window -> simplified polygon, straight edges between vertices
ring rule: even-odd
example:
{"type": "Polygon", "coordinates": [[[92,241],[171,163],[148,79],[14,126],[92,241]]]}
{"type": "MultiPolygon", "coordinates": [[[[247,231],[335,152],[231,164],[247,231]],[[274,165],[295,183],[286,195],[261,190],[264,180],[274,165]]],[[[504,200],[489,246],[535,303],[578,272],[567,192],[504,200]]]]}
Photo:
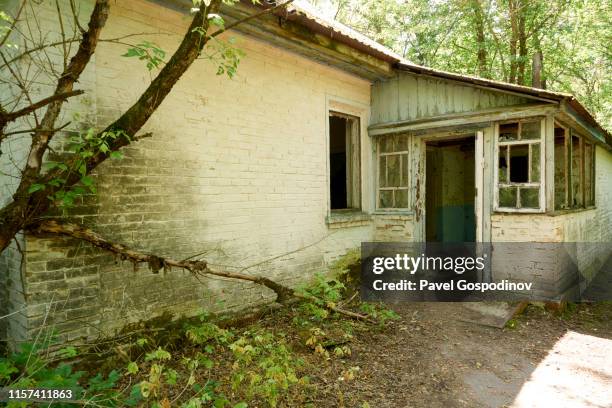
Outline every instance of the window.
{"type": "Polygon", "coordinates": [[[332,210],[351,209],[358,209],[361,207],[360,196],[360,166],[359,119],[354,117],[330,111],[329,122],[330,179],[330,201],[332,210]]]}
{"type": "Polygon", "coordinates": [[[377,209],[408,209],[408,198],[409,194],[408,185],[408,137],[404,135],[398,135],[394,136],[383,136],[378,139],[377,147],[378,157],[378,170],[377,209]]]}
{"type": "Polygon", "coordinates": [[[595,186],[594,145],[573,130],[557,124],[555,128],[555,209],[558,210],[591,207],[595,205],[595,186]]]}
{"type": "Polygon", "coordinates": [[[569,148],[568,143],[568,139],[566,136],[566,129],[561,127],[555,127],[554,132],[554,141],[555,175],[554,179],[555,181],[555,210],[563,209],[568,207],[569,197],[567,173],[569,175],[569,170],[567,158],[569,148]]]}
{"type": "Polygon", "coordinates": [[[507,211],[543,211],[543,206],[542,147],[543,124],[541,119],[530,119],[522,121],[516,121],[500,124],[497,143],[498,161],[496,203],[496,209],[507,211]]]}

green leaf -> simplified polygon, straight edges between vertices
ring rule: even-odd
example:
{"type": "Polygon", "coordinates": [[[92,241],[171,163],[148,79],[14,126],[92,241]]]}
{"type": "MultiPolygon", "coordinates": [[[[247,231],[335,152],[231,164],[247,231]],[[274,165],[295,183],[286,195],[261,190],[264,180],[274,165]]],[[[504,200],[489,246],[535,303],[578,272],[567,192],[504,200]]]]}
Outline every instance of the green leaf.
{"type": "Polygon", "coordinates": [[[129,48],[126,53],[121,55],[123,57],[133,57],[142,55],[142,51],[140,49],[136,48],[129,48]]]}
{"type": "Polygon", "coordinates": [[[110,153],[110,158],[113,159],[122,159],[124,156],[123,152],[118,151],[114,151],[110,153]]]}
{"type": "Polygon", "coordinates": [[[55,178],[49,181],[49,185],[50,185],[54,187],[59,187],[64,183],[64,179],[59,178],[55,178]]]}
{"type": "Polygon", "coordinates": [[[33,193],[37,191],[43,190],[47,187],[43,184],[39,184],[35,183],[28,188],[28,192],[29,194],[33,193]]]}
{"type": "Polygon", "coordinates": [[[235,404],[233,408],[248,408],[248,404],[245,402],[240,402],[236,404],[235,404]]]}
{"type": "Polygon", "coordinates": [[[130,362],[127,366],[127,372],[130,374],[136,374],[139,370],[139,368],[136,362],[130,362]]]}
{"type": "Polygon", "coordinates": [[[171,354],[160,347],[158,347],[158,349],[152,352],[146,354],[145,359],[145,361],[158,360],[168,360],[171,358],[171,354]]]}
{"type": "Polygon", "coordinates": [[[225,24],[224,20],[220,15],[216,14],[209,14],[208,17],[209,20],[210,18],[210,23],[220,28],[220,29],[224,29],[225,28],[225,24]]]}
{"type": "Polygon", "coordinates": [[[78,353],[75,347],[73,346],[69,346],[59,350],[60,359],[61,358],[70,358],[75,357],[78,353]]]}
{"type": "Polygon", "coordinates": [[[92,185],[93,185],[94,181],[93,177],[87,175],[83,177],[80,180],[82,184],[88,187],[92,185]]]}

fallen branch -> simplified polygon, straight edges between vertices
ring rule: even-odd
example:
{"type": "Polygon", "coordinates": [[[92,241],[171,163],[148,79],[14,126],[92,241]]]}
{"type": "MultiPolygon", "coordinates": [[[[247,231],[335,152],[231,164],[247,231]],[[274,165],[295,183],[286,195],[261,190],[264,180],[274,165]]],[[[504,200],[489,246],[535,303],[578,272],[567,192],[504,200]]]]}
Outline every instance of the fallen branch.
{"type": "MultiPolygon", "coordinates": [[[[109,241],[93,230],[71,223],[60,223],[54,220],[46,220],[29,227],[29,232],[36,234],[57,234],[71,237],[86,241],[94,246],[118,255],[123,260],[130,260],[136,268],[139,263],[146,263],[153,273],[158,273],[162,268],[165,270],[175,267],[186,269],[197,276],[213,275],[230,279],[246,281],[267,287],[277,294],[276,302],[283,304],[294,298],[322,303],[322,300],[310,295],[298,292],[293,289],[278,283],[268,278],[240,273],[211,270],[205,260],[185,260],[181,261],[170,258],[137,251],[121,244],[109,241]]],[[[374,323],[368,316],[342,309],[333,304],[323,302],[325,308],[337,313],[356,319],[374,323]]]]}

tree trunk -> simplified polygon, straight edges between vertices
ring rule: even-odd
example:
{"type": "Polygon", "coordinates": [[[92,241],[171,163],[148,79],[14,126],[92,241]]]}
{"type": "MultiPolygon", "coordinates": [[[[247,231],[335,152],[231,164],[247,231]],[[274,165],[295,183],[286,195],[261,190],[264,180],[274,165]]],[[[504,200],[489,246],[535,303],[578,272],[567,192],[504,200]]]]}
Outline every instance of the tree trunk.
{"type": "MultiPolygon", "coordinates": [[[[33,204],[33,197],[28,191],[30,187],[40,175],[43,156],[47,150],[48,145],[55,132],[49,131],[54,127],[66,98],[52,98],[42,119],[39,126],[34,130],[29,154],[18,186],[12,202],[0,210],[0,253],[5,249],[18,231],[22,229],[30,218],[37,213],[40,207],[33,204]]],[[[109,7],[108,0],[97,0],[91,15],[87,31],[84,32],[78,49],[58,81],[53,96],[70,94],[74,92],[73,87],[88,64],[96,48],[101,31],[105,24],[108,17],[109,7]]],[[[46,206],[42,205],[43,210],[46,210],[46,206]]]]}
{"type": "Polygon", "coordinates": [[[518,7],[518,42],[519,46],[518,53],[519,53],[518,60],[518,66],[517,83],[521,85],[525,85],[525,78],[527,58],[527,39],[525,23],[525,16],[526,12],[527,4],[524,0],[519,0],[518,7]]]}
{"type": "MultiPolygon", "coordinates": [[[[209,25],[208,13],[216,13],[220,4],[221,0],[213,0],[208,7],[202,6],[199,12],[194,15],[192,22],[178,49],[134,105],[133,105],[119,118],[103,131],[123,131],[132,139],[163,101],[180,78],[199,55],[206,42],[205,37],[199,34],[207,32],[209,25]]],[[[45,213],[50,206],[50,200],[46,197],[54,192],[51,188],[31,194],[27,191],[32,182],[31,177],[37,175],[29,170],[23,173],[29,180],[22,179],[17,193],[13,201],[0,210],[0,252],[4,250],[16,233],[28,225],[36,217],[45,213]]],[[[110,153],[105,154],[101,152],[87,160],[87,173],[91,172],[97,166],[109,157],[110,153]]],[[[111,151],[115,151],[131,142],[127,138],[119,137],[109,146],[111,151]]],[[[66,186],[75,185],[80,179],[80,175],[73,172],[67,178],[66,186]]],[[[60,172],[54,171],[45,176],[45,180],[62,176],[60,172]]],[[[92,21],[96,21],[97,15],[104,13],[95,9],[92,15],[92,21]]],[[[95,42],[92,46],[87,48],[90,52],[87,57],[87,63],[95,48],[95,42]]],[[[37,163],[31,163],[40,167],[40,159],[37,154],[31,156],[37,159],[37,163]]],[[[107,0],[98,2],[106,4],[107,0]]],[[[47,141],[42,140],[46,147],[47,141]]],[[[99,35],[98,29],[95,35],[99,35]]]]}
{"type": "Polygon", "coordinates": [[[537,50],[533,55],[532,62],[532,87],[545,89],[545,86],[542,80],[543,60],[543,55],[541,50],[537,50]]]}
{"type": "Polygon", "coordinates": [[[517,54],[518,32],[518,19],[516,7],[516,0],[509,0],[509,15],[511,31],[509,46],[510,54],[510,70],[508,80],[511,84],[516,82],[517,68],[517,54]]]}
{"type": "Polygon", "coordinates": [[[486,41],[485,33],[484,14],[481,0],[472,0],[471,5],[473,13],[473,19],[475,28],[477,48],[478,48],[477,54],[478,66],[478,76],[486,78],[490,78],[490,74],[488,69],[486,41]]]}

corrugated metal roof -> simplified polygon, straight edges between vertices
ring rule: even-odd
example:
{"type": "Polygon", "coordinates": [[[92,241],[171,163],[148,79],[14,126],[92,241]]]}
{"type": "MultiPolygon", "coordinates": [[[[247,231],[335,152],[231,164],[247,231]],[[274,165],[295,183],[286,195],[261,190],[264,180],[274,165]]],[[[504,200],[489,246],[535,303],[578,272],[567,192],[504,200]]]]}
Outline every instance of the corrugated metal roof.
{"type": "Polygon", "coordinates": [[[293,20],[297,20],[310,28],[373,56],[394,64],[397,69],[476,85],[499,90],[514,92],[530,96],[557,101],[566,101],[575,111],[586,119],[590,124],[603,133],[608,144],[612,146],[612,136],[572,94],[553,91],[472,76],[439,70],[414,64],[393,51],[389,48],[375,41],[353,29],[339,22],[324,16],[314,7],[305,0],[296,0],[283,11],[285,17],[293,20]]]}
{"type": "Polygon", "coordinates": [[[329,32],[335,38],[341,40],[348,40],[349,44],[365,50],[370,50],[369,54],[373,55],[390,62],[409,62],[389,48],[373,40],[359,32],[337,21],[324,16],[314,7],[306,1],[302,0],[296,0],[288,6],[288,12],[301,16],[303,19],[308,20],[329,32]]]}

